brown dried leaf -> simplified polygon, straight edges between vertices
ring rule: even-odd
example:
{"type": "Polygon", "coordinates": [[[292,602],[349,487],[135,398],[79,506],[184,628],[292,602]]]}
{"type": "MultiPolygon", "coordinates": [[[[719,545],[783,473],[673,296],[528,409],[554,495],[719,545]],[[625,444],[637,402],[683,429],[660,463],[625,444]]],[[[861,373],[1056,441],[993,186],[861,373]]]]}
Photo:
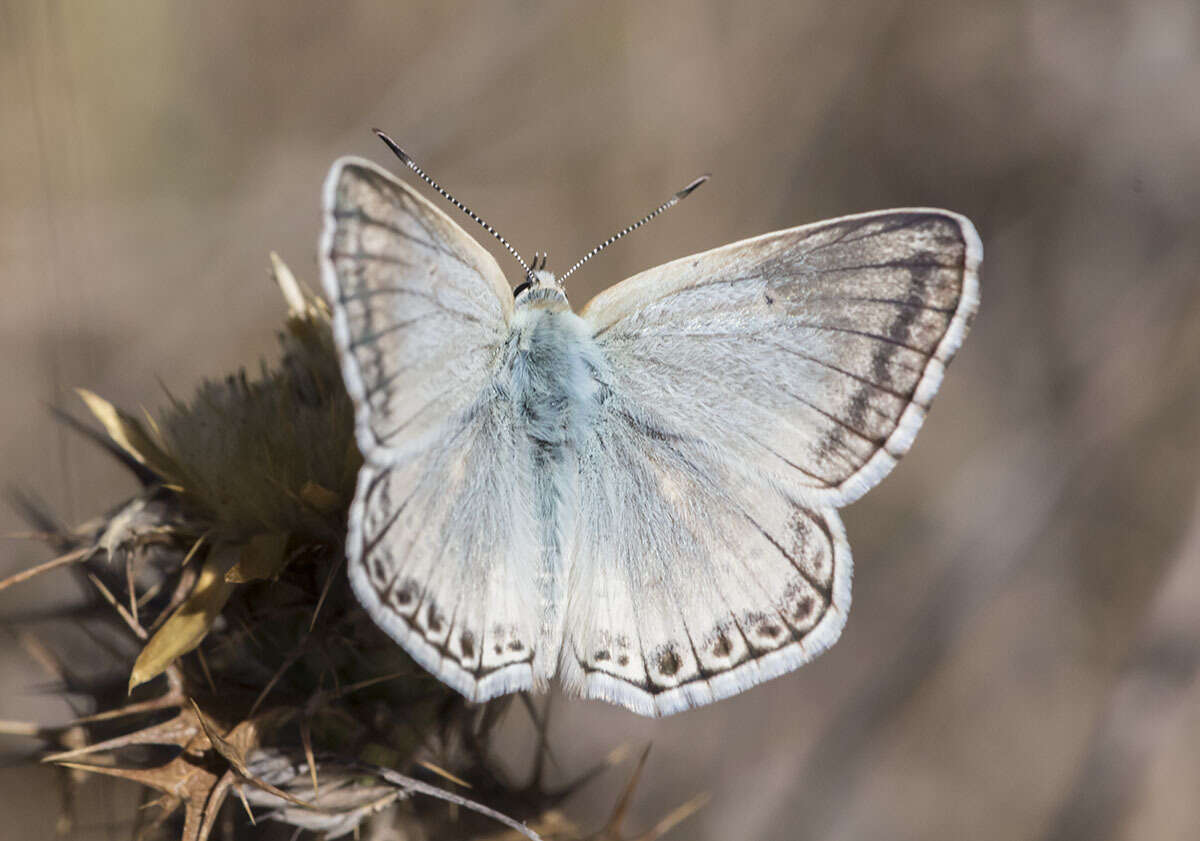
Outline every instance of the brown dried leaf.
{"type": "Polygon", "coordinates": [[[197,718],[214,750],[225,760],[236,775],[266,792],[303,808],[313,808],[311,804],[292,795],[259,778],[247,768],[246,757],[252,748],[257,747],[259,743],[259,724],[255,718],[240,723],[225,737],[221,736],[193,700],[192,705],[197,718]]]}
{"type": "Polygon", "coordinates": [[[183,708],[175,719],[117,739],[48,759],[63,767],[132,780],[166,795],[157,803],[160,813],[153,821],[158,824],[182,804],[185,809],[185,823],[182,841],[204,841],[209,837],[219,810],[230,790],[244,779],[258,785],[258,781],[248,775],[243,757],[260,745],[261,721],[253,719],[239,723],[225,736],[221,736],[193,702],[191,706],[183,708]],[[178,746],[183,753],[164,765],[153,768],[125,768],[117,766],[79,763],[65,758],[125,747],[136,744],[157,744],[178,746]],[[210,751],[215,753],[227,764],[227,768],[215,767],[210,751]]]}
{"type": "Polygon", "coordinates": [[[195,648],[204,638],[216,617],[223,608],[236,585],[225,580],[225,573],[238,559],[239,548],[228,545],[215,547],[209,555],[190,595],[151,637],[134,664],[129,683],[130,690],[160,674],[179,657],[195,648]]]}
{"type": "Polygon", "coordinates": [[[116,750],[135,745],[174,745],[186,750],[203,731],[192,710],[183,709],[172,719],[115,738],[44,757],[41,761],[62,764],[94,753],[116,750]]]}
{"type": "Polygon", "coordinates": [[[232,583],[243,583],[256,580],[276,579],[290,559],[286,552],[289,534],[281,532],[255,534],[242,548],[237,563],[225,573],[225,581],[232,583]]]}

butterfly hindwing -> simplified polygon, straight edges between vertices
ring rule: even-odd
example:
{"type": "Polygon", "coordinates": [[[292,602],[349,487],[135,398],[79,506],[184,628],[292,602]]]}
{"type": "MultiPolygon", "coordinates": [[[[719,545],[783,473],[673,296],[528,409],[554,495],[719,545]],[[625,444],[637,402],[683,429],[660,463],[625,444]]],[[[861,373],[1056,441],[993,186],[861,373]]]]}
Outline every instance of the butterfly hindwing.
{"type": "Polygon", "coordinates": [[[851,557],[837,512],[804,506],[707,443],[647,408],[634,405],[612,392],[580,457],[580,511],[572,560],[561,675],[568,692],[615,702],[645,715],[663,715],[723,698],[803,664],[836,640],[849,610],[851,557]]]}
{"type": "Polygon", "coordinates": [[[531,467],[513,403],[498,384],[498,359],[509,333],[513,297],[494,259],[447,216],[390,174],[368,162],[345,158],[335,164],[326,182],[322,270],[346,384],[356,406],[357,438],[365,460],[349,517],[347,548],[349,576],[357,596],[372,617],[423,666],[469,698],[479,700],[544,683],[552,672],[558,641],[546,638],[535,580],[541,551],[534,526],[531,467]]]}
{"type": "Polygon", "coordinates": [[[512,467],[522,455],[511,435],[510,408],[500,402],[478,407],[478,419],[447,434],[445,441],[415,457],[394,464],[364,465],[359,474],[358,489],[350,514],[348,539],[349,575],[354,591],[373,619],[429,671],[470,699],[480,700],[545,682],[550,675],[535,660],[541,645],[539,617],[544,609],[531,585],[537,573],[538,544],[532,529],[528,497],[512,467]]]}

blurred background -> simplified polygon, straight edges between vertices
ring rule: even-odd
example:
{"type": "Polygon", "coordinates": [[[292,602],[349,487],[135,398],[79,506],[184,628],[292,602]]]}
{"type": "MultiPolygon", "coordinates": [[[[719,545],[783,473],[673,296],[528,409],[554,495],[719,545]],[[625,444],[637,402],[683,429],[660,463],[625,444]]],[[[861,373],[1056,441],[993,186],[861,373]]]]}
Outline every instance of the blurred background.
{"type": "MultiPolygon", "coordinates": [[[[83,385],[126,407],[155,407],[199,382],[273,356],[284,306],[267,273],[269,250],[278,250],[300,278],[315,286],[320,183],[334,157],[356,153],[399,168],[368,129],[389,130],[430,173],[527,253],[547,249],[557,270],[706,170],[714,179],[679,208],[596,259],[571,280],[576,308],[600,289],[647,266],[748,236],[840,214],[901,205],[942,205],[972,217],[985,243],[981,313],[911,454],[880,487],[843,513],[856,558],[855,605],[841,642],[811,665],[728,701],[656,722],[598,703],[558,703],[551,733],[564,775],[586,767],[623,742],[655,745],[627,826],[636,831],[701,790],[713,799],[672,837],[703,839],[1195,839],[1200,817],[1200,236],[1200,7],[1192,0],[959,0],[757,3],[44,2],[1,1],[0,14],[0,482],[36,494],[71,523],[99,513],[135,490],[130,479],[94,447],[50,420],[48,405],[84,415],[72,388],[83,385]]],[[[33,650],[5,627],[0,638],[0,720],[59,722],[71,716],[33,650]]],[[[51,838],[59,803],[54,771],[0,769],[0,838],[51,838]]],[[[98,779],[85,788],[80,839],[128,838],[134,787],[98,779]]],[[[0,615],[26,613],[79,598],[68,575],[54,572],[0,595],[0,615]]],[[[567,811],[586,826],[600,823],[623,779],[617,771],[572,799],[567,811]]],[[[50,557],[41,544],[10,538],[0,544],[0,576],[50,557]]],[[[0,533],[28,529],[12,508],[2,508],[0,533]]],[[[3,737],[6,754],[34,744],[3,737]]]]}

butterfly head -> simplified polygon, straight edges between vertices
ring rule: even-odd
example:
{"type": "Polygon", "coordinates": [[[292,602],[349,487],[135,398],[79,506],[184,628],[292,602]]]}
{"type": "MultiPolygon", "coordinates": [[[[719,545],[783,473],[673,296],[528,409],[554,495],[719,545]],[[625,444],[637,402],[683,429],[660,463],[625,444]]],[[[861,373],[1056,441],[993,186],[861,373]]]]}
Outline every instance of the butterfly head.
{"type": "Polygon", "coordinates": [[[561,282],[554,274],[546,269],[547,254],[535,255],[524,281],[514,288],[513,292],[516,306],[558,307],[567,304],[567,299],[561,282]]]}

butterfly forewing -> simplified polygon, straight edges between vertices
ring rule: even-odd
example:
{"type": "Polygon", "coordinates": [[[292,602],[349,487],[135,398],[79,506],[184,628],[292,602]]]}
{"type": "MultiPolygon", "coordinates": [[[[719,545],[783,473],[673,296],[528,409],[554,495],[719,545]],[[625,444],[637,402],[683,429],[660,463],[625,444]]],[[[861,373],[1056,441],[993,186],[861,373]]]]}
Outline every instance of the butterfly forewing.
{"type": "Polygon", "coordinates": [[[544,639],[542,616],[548,611],[533,587],[540,551],[535,534],[529,449],[519,434],[515,407],[497,383],[497,358],[507,337],[513,297],[494,259],[454,222],[408,187],[368,162],[346,159],[335,164],[326,183],[322,270],[347,387],[356,405],[358,441],[365,459],[349,518],[347,548],[349,575],[356,594],[373,618],[421,664],[467,697],[479,700],[545,682],[553,668],[558,641],[544,639]],[[539,654],[552,665],[533,664],[539,654]]]}
{"type": "Polygon", "coordinates": [[[390,457],[425,446],[455,409],[471,403],[492,376],[490,363],[505,337],[512,306],[511,294],[496,261],[455,223],[409,187],[366,161],[347,160],[336,163],[326,183],[325,279],[335,310],[334,326],[343,352],[347,386],[360,408],[359,443],[365,453],[378,451],[390,457]]]}
{"type": "Polygon", "coordinates": [[[774,233],[668,263],[635,276],[597,296],[584,310],[623,390],[641,404],[654,406],[670,418],[687,418],[687,430],[781,480],[815,506],[844,506],[878,482],[910,447],[949,360],[960,345],[978,303],[979,240],[969,220],[947,211],[918,209],[869,213],[774,233]]]}

